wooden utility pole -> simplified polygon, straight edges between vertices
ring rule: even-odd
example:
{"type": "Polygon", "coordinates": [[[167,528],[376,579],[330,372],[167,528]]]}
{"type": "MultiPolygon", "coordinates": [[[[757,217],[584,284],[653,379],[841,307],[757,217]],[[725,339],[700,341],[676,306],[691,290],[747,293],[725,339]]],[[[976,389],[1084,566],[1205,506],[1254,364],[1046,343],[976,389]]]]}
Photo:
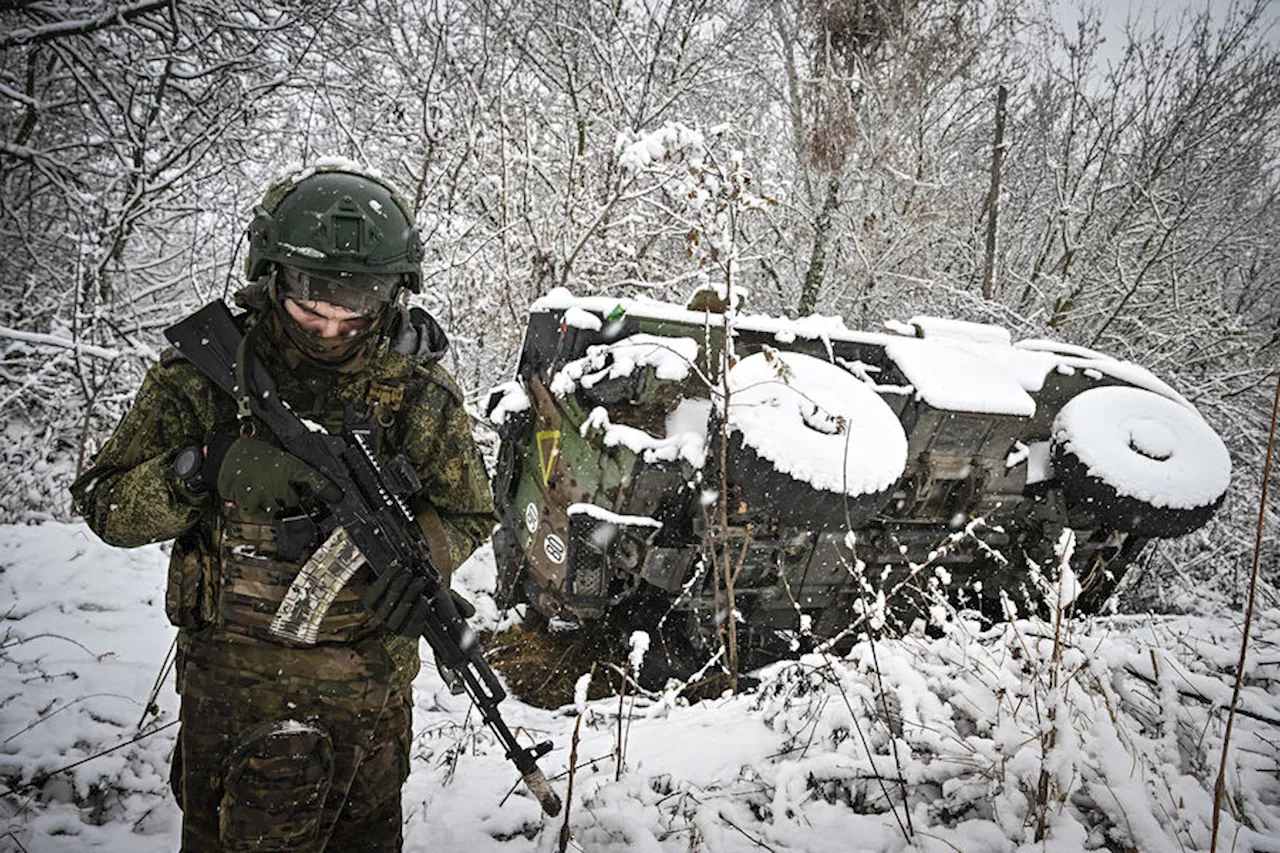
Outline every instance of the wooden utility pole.
{"type": "Polygon", "coordinates": [[[1008,89],[1003,85],[999,85],[997,93],[996,118],[989,193],[986,206],[987,228],[982,286],[983,297],[987,299],[992,298],[999,209],[1000,181],[1005,146],[1003,141],[1008,89]]]}

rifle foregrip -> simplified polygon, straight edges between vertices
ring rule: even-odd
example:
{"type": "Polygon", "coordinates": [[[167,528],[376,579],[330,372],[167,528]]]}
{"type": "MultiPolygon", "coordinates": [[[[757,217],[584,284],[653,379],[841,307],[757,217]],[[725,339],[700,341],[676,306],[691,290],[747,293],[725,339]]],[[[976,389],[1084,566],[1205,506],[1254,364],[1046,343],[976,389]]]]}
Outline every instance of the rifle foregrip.
{"type": "Polygon", "coordinates": [[[536,768],[523,776],[523,780],[530,791],[538,800],[544,812],[549,816],[553,817],[559,814],[562,806],[561,801],[552,788],[544,773],[540,769],[536,768]]]}

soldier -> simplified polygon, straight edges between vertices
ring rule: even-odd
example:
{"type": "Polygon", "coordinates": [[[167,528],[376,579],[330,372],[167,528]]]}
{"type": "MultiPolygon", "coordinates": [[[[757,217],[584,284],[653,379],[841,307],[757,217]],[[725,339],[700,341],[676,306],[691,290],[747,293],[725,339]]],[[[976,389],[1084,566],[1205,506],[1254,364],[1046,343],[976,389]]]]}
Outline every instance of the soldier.
{"type": "MultiPolygon", "coordinates": [[[[78,510],[104,541],[123,548],[174,538],[166,599],[166,614],[179,629],[177,687],[181,700],[181,728],[173,760],[172,784],[183,813],[182,851],[399,851],[402,844],[400,790],[408,773],[411,732],[411,682],[419,668],[418,639],[394,635],[372,616],[386,605],[366,568],[359,571],[330,608],[311,647],[283,640],[269,631],[272,615],[318,541],[297,541],[286,519],[311,506],[327,480],[279,447],[268,430],[238,415],[236,404],[172,349],[149,371],[132,407],[90,468],[71,486],[78,510]]],[[[350,165],[329,165],[292,174],[270,187],[249,228],[248,286],[235,296],[246,341],[277,380],[281,396],[296,412],[334,434],[343,429],[345,411],[367,419],[382,458],[404,453],[423,483],[412,503],[423,536],[446,578],[488,536],[494,519],[491,493],[458,388],[438,361],[448,345],[443,331],[424,310],[404,308],[406,292],[420,290],[422,247],[409,207],[389,182],[350,165]]]]}

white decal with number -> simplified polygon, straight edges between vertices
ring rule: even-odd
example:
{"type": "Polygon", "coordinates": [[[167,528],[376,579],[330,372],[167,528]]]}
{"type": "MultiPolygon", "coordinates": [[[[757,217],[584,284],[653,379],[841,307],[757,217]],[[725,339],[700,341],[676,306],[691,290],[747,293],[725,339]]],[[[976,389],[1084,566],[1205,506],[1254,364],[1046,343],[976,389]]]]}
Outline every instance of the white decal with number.
{"type": "Polygon", "coordinates": [[[553,563],[560,564],[565,562],[567,551],[564,541],[558,536],[554,534],[548,534],[544,540],[544,551],[546,555],[553,563]]]}

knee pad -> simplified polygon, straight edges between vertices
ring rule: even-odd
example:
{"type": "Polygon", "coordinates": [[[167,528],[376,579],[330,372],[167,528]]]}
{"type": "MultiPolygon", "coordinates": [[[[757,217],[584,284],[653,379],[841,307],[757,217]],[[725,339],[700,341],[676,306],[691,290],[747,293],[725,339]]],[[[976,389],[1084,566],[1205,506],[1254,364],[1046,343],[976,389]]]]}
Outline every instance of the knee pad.
{"type": "Polygon", "coordinates": [[[233,853],[252,851],[272,851],[276,853],[301,853],[314,850],[319,836],[325,802],[334,773],[334,750],[330,735],[315,723],[286,720],[259,724],[248,729],[240,736],[228,759],[219,816],[219,833],[224,850],[233,853]]]}

